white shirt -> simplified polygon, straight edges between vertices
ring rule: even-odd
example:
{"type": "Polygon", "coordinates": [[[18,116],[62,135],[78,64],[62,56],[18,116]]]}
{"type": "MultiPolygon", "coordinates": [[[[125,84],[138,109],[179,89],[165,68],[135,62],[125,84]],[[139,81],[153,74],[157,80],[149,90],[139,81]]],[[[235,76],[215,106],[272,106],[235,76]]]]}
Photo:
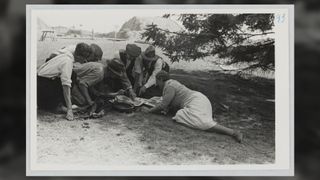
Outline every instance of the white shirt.
{"type": "Polygon", "coordinates": [[[60,49],[53,54],[55,54],[59,55],[60,54],[70,53],[74,54],[76,47],[76,45],[70,45],[65,47],[64,47],[60,49]]]}
{"type": "Polygon", "coordinates": [[[66,85],[70,87],[72,82],[71,78],[73,67],[74,57],[72,53],[70,52],[65,52],[64,54],[60,54],[48,61],[39,67],[37,72],[38,76],[49,78],[53,78],[60,77],[62,85],[66,85]]]}
{"type": "Polygon", "coordinates": [[[154,70],[151,75],[148,76],[150,76],[147,81],[144,85],[147,89],[148,88],[156,84],[156,74],[161,71],[163,66],[164,66],[164,62],[163,59],[159,58],[158,60],[157,58],[155,65],[153,66],[155,66],[154,70]]]}

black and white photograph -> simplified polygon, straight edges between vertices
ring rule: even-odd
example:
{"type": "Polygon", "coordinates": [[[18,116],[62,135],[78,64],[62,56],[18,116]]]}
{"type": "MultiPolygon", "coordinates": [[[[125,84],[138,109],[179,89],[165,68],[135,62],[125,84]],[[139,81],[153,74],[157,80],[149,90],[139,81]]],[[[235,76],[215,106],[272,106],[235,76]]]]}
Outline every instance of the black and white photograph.
{"type": "Polygon", "coordinates": [[[293,6],[288,5],[224,6],[135,5],[105,5],[28,5],[27,13],[27,175],[33,176],[46,175],[81,175],[164,175],[222,175],[226,176],[243,175],[293,175],[293,107],[292,103],[293,43],[293,6]]]}

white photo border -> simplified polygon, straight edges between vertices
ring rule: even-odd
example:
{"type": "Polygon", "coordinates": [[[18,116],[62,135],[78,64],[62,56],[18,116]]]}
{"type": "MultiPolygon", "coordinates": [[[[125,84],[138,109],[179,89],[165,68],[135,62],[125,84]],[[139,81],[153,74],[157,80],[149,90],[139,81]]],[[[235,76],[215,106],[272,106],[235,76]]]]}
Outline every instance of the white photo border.
{"type": "Polygon", "coordinates": [[[26,69],[26,116],[26,175],[29,176],[293,176],[294,174],[294,5],[187,5],[184,4],[180,5],[26,5],[26,16],[27,20],[26,29],[26,53],[27,58],[26,69]],[[61,165],[55,166],[45,166],[37,164],[36,160],[37,155],[36,124],[37,119],[36,100],[36,64],[37,52],[36,19],[39,11],[56,10],[123,10],[143,10],[162,11],[165,13],[190,13],[194,12],[201,13],[273,13],[277,16],[284,15],[284,20],[280,23],[275,21],[275,117],[275,163],[266,165],[245,164],[237,165],[202,165],[198,166],[194,165],[146,166],[73,166],[73,167],[61,165]],[[214,10],[214,12],[209,11],[214,10]]]}

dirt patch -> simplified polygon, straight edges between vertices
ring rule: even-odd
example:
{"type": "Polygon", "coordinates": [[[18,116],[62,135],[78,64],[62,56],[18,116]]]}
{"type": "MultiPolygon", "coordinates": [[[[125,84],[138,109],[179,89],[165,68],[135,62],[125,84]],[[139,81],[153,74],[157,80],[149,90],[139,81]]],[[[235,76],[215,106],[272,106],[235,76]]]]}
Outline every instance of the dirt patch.
{"type": "MultiPolygon", "coordinates": [[[[167,165],[192,164],[211,164],[262,163],[269,163],[273,162],[274,155],[273,153],[274,149],[264,140],[267,139],[264,134],[257,131],[254,136],[246,133],[247,143],[243,144],[235,143],[233,139],[222,135],[191,129],[180,125],[174,122],[168,117],[164,117],[156,115],[148,115],[140,113],[130,114],[123,114],[112,111],[106,116],[101,119],[78,120],[70,122],[65,120],[62,115],[57,115],[44,112],[39,112],[38,134],[38,162],[41,163],[57,164],[98,165],[159,165],[163,164],[167,165]],[[248,142],[248,139],[255,139],[254,141],[248,142]],[[267,152],[268,148],[271,152],[267,152]]],[[[232,127],[239,127],[237,124],[232,127]]]]}
{"type": "MultiPolygon", "coordinates": [[[[170,64],[172,68],[172,78],[178,80],[190,88],[201,92],[209,98],[213,105],[213,111],[217,122],[228,127],[241,130],[245,137],[244,143],[238,145],[232,138],[218,134],[205,132],[188,128],[173,122],[170,117],[146,114],[139,112],[132,114],[123,114],[113,111],[108,111],[104,117],[97,119],[89,119],[85,120],[80,118],[71,122],[65,120],[64,116],[41,111],[38,112],[38,126],[37,130],[38,150],[38,163],[51,164],[117,165],[146,165],[219,164],[259,164],[274,163],[275,157],[275,97],[274,80],[259,78],[248,80],[235,75],[222,73],[215,68],[207,61],[197,61],[192,63],[186,62],[170,64]]],[[[41,65],[52,52],[64,46],[78,43],[84,40],[61,40],[53,42],[47,41],[38,43],[38,51],[37,66],[41,65]]],[[[87,43],[97,43],[104,51],[103,58],[111,58],[118,49],[124,49],[127,42],[114,42],[103,40],[86,40],[87,43]]],[[[168,58],[163,55],[159,49],[158,54],[169,62],[168,58]]],[[[139,44],[143,50],[148,46],[139,44]]]]}
{"type": "Polygon", "coordinates": [[[203,165],[214,164],[259,164],[274,163],[275,154],[274,111],[274,102],[265,100],[274,98],[273,82],[268,80],[258,83],[215,72],[193,72],[173,71],[172,77],[180,81],[190,87],[206,94],[214,105],[215,120],[228,127],[240,130],[244,133],[245,141],[241,144],[235,142],[232,138],[222,135],[191,129],[172,121],[171,116],[165,116],[146,114],[139,112],[128,114],[116,112],[112,110],[106,113],[104,117],[97,119],[89,119],[85,120],[80,118],[72,122],[64,120],[64,115],[60,115],[39,111],[38,116],[38,163],[59,164],[63,163],[88,165],[92,164],[97,165],[182,165],[199,164],[203,165]]]}

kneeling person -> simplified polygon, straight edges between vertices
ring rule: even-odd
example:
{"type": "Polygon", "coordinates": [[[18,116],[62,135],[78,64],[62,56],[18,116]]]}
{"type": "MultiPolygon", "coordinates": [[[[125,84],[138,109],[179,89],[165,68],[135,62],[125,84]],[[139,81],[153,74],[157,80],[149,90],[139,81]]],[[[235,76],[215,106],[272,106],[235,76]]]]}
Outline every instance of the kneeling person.
{"type": "Polygon", "coordinates": [[[67,108],[67,114],[66,118],[69,120],[73,120],[72,104],[71,99],[71,88],[75,81],[72,71],[74,62],[81,62],[88,57],[88,52],[90,48],[88,44],[82,43],[76,44],[75,51],[65,51],[58,54],[52,57],[39,67],[37,71],[37,103],[39,108],[47,110],[52,110],[62,106],[63,103],[67,108]]]}
{"type": "Polygon", "coordinates": [[[77,63],[74,66],[74,71],[77,75],[77,85],[73,88],[72,93],[73,102],[77,105],[84,106],[86,105],[90,107],[90,114],[94,113],[97,107],[94,101],[91,97],[90,94],[91,89],[97,84],[103,80],[104,74],[104,68],[102,63],[96,62],[88,62],[83,64],[77,63]]]}
{"type": "Polygon", "coordinates": [[[136,96],[136,95],[133,90],[131,83],[126,73],[126,70],[124,64],[123,64],[118,56],[115,56],[112,60],[108,60],[104,68],[104,78],[103,82],[99,84],[98,90],[99,88],[102,95],[108,97],[108,95],[114,94],[113,92],[118,91],[116,92],[121,92],[121,91],[132,99],[134,100],[136,96]]]}
{"type": "Polygon", "coordinates": [[[161,96],[161,93],[157,87],[156,89],[156,74],[163,70],[167,72],[169,72],[169,66],[160,56],[156,55],[155,51],[155,47],[151,45],[141,54],[142,58],[143,66],[143,71],[142,86],[139,91],[139,96],[146,98],[150,98],[154,96],[161,96]]]}
{"type": "Polygon", "coordinates": [[[75,104],[79,106],[89,106],[90,108],[90,114],[94,113],[97,107],[96,103],[95,102],[91,97],[91,92],[94,91],[94,86],[103,80],[104,76],[104,65],[97,61],[100,61],[102,57],[103,53],[101,49],[98,45],[94,44],[90,44],[91,49],[91,53],[87,60],[90,62],[82,63],[78,63],[80,62],[74,63],[74,65],[73,70],[77,76],[77,82],[75,86],[73,87],[72,92],[72,99],[75,104]]]}

